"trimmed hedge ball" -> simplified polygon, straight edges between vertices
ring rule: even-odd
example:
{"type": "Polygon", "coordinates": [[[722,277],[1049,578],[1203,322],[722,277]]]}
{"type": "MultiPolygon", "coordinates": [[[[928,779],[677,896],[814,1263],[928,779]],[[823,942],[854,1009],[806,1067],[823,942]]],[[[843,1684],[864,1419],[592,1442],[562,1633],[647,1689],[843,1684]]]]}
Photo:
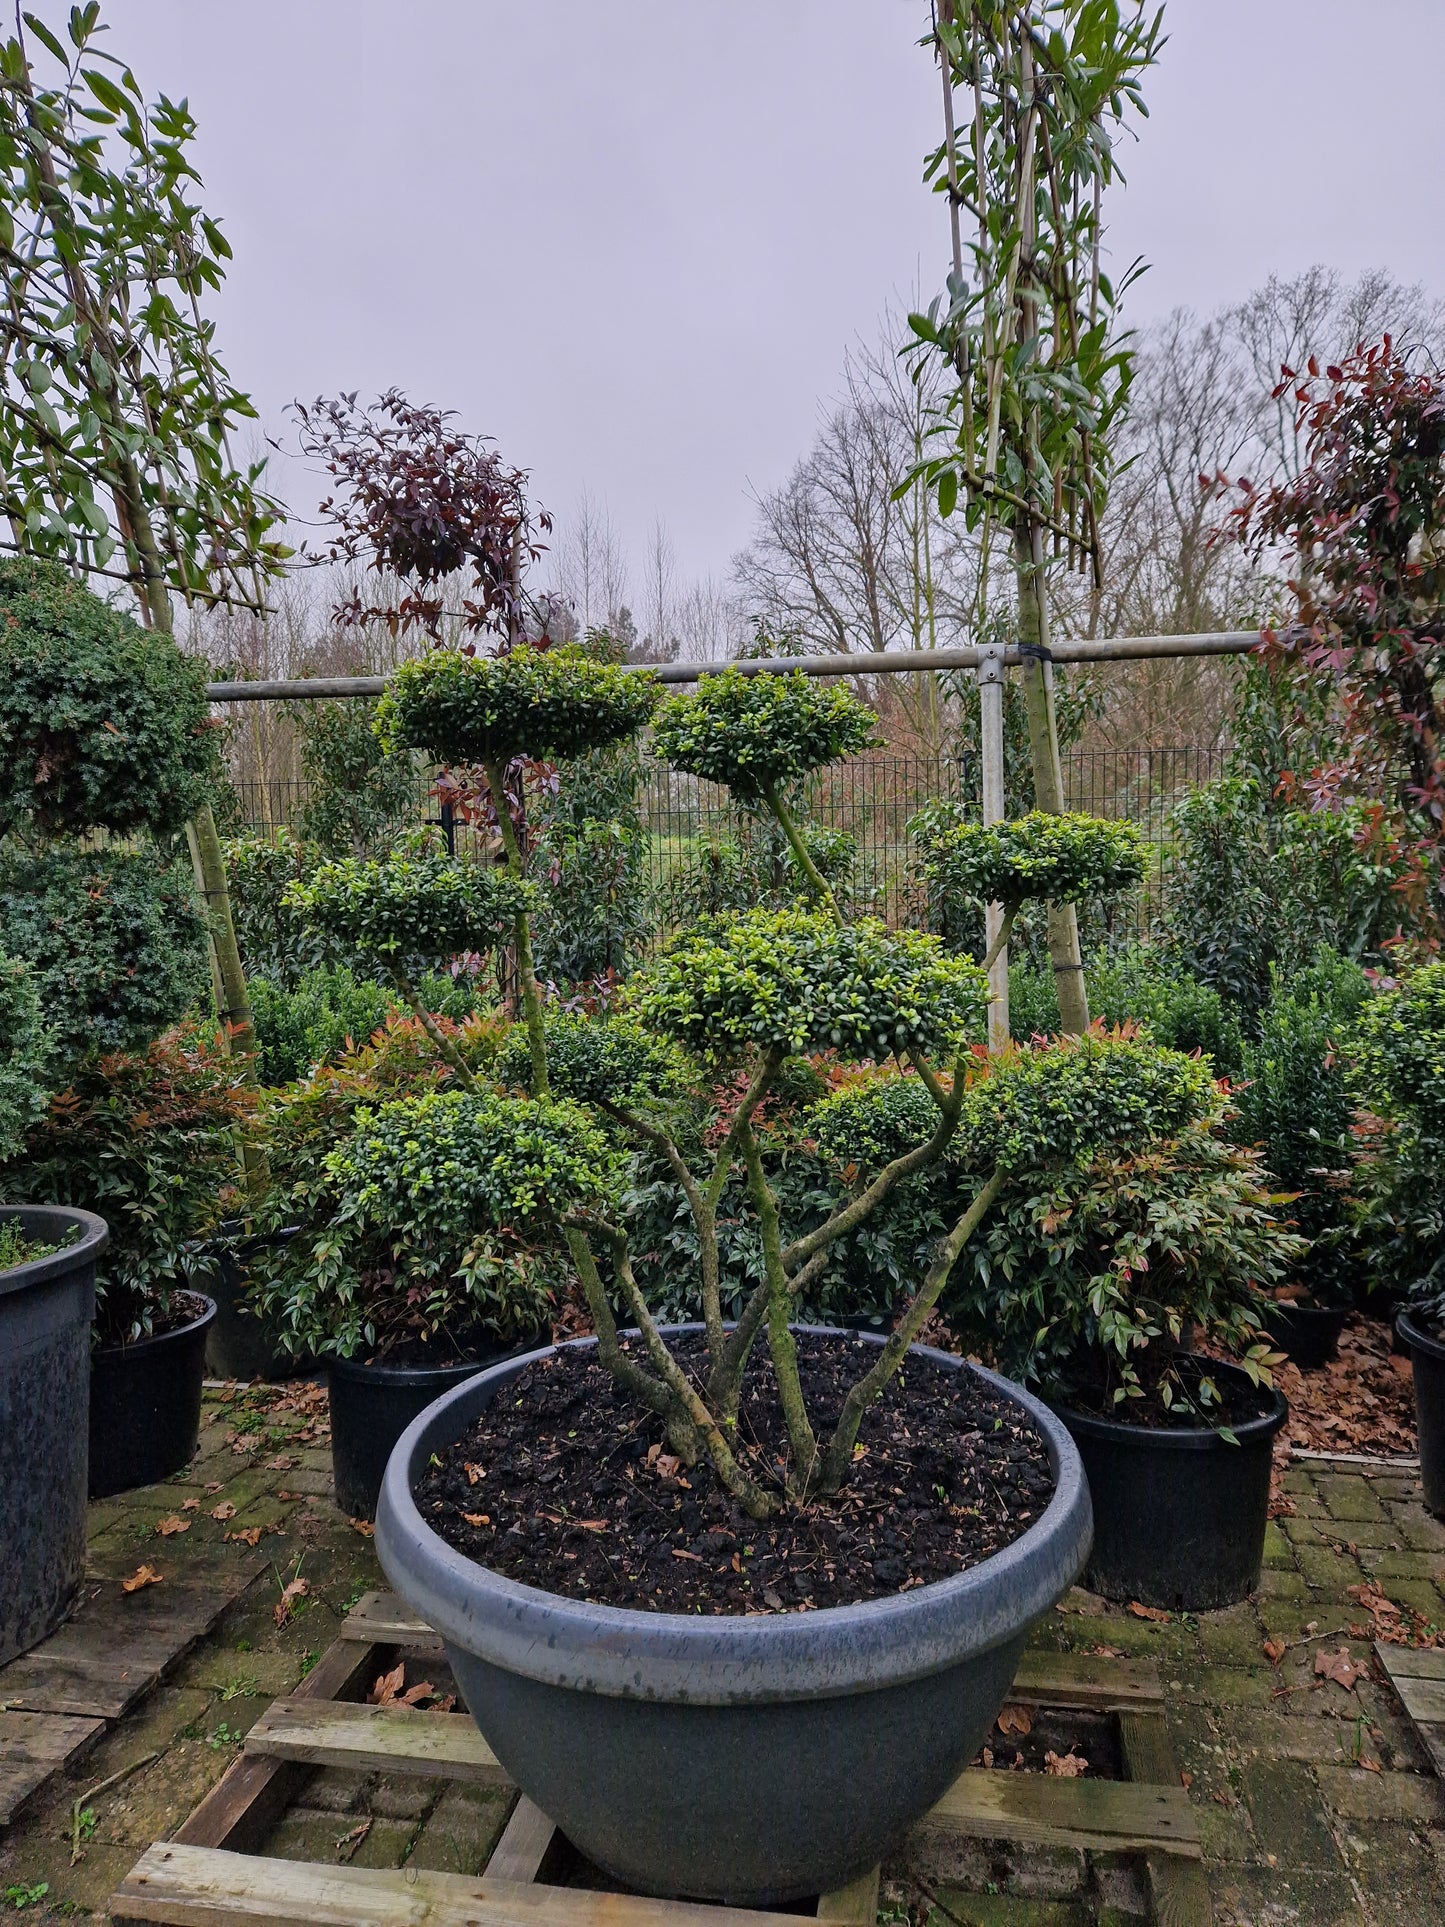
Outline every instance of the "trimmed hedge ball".
{"type": "Polygon", "coordinates": [[[745,675],[734,667],[722,674],[705,676],[694,693],[672,697],[658,710],[653,739],[655,752],[675,769],[727,786],[736,796],[757,799],[787,782],[881,743],[873,713],[842,685],[825,685],[801,673],[745,675]]]}

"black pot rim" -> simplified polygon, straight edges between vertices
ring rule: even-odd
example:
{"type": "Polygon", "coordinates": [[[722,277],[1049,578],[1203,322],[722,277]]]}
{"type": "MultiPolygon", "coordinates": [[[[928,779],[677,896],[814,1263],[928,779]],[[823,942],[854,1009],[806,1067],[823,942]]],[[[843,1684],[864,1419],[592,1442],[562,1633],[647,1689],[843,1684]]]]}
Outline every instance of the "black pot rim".
{"type": "MultiPolygon", "coordinates": [[[[452,1644],[516,1675],[609,1697],[720,1705],[775,1703],[863,1692],[930,1676],[1001,1645],[1046,1611],[1083,1569],[1092,1540],[1092,1508],[1079,1451],[1061,1421],[1034,1394],[954,1354],[916,1345],[910,1351],[954,1370],[970,1370],[1025,1409],[1045,1438],[1056,1488],[1043,1514],[1009,1545],[962,1573],[894,1595],[805,1613],[701,1615],[652,1613],[558,1596],[505,1577],[455,1551],[421,1516],[411,1492],[413,1463],[469,1422],[481,1377],[516,1371],[553,1351],[596,1347],[595,1337],[548,1347],[492,1367],[432,1404],[409,1426],[390,1457],[378,1507],[375,1545],[386,1575],[411,1605],[452,1644]]],[[[882,1345],[884,1339],[813,1326],[804,1328],[882,1345]]],[[[700,1327],[663,1328],[672,1337],[700,1327]]]]}
{"type": "Polygon", "coordinates": [[[82,1237],[56,1251],[0,1272],[0,1296],[21,1291],[68,1274],[82,1264],[95,1262],[109,1243],[109,1228],[105,1220],[96,1214],[76,1207],[55,1205],[0,1205],[0,1219],[61,1218],[82,1227],[82,1237]]]}
{"type": "Polygon", "coordinates": [[[409,1387],[427,1379],[434,1379],[441,1385],[450,1385],[470,1378],[485,1370],[547,1348],[550,1339],[539,1345],[531,1340],[523,1340],[504,1351],[495,1352],[474,1360],[462,1360],[446,1365],[398,1365],[330,1355],[321,1361],[329,1373],[351,1383],[387,1387],[409,1387]]]}
{"type": "Polygon", "coordinates": [[[151,1334],[126,1344],[95,1346],[92,1356],[110,1358],[130,1357],[184,1339],[187,1335],[210,1325],[218,1314],[215,1300],[191,1286],[181,1286],[178,1291],[204,1300],[206,1310],[185,1324],[159,1334],[151,1334]]]}
{"type": "Polygon", "coordinates": [[[1269,1301],[1266,1318],[1308,1319],[1346,1322],[1355,1309],[1353,1305],[1337,1307],[1314,1304],[1303,1304],[1292,1301],[1269,1301]]]}
{"type": "MultiPolygon", "coordinates": [[[[1228,1427],[1238,1444],[1234,1446],[1220,1436],[1219,1428],[1211,1426],[1149,1427],[1100,1418],[1058,1402],[1050,1406],[1069,1428],[1093,1439],[1119,1443],[1127,1441],[1147,1442],[1162,1449],[1192,1451],[1235,1450],[1240,1446],[1272,1439],[1288,1419],[1288,1403],[1278,1388],[1267,1388],[1272,1402],[1271,1410],[1255,1418],[1228,1427]]],[[[1238,1366],[1214,1360],[1214,1373],[1225,1373],[1249,1386],[1254,1384],[1238,1366]]]]}
{"type": "Polygon", "coordinates": [[[1415,1323],[1407,1310],[1402,1309],[1396,1316],[1396,1329],[1400,1336],[1408,1345],[1436,1361],[1445,1362],[1445,1342],[1438,1340],[1415,1323]]]}

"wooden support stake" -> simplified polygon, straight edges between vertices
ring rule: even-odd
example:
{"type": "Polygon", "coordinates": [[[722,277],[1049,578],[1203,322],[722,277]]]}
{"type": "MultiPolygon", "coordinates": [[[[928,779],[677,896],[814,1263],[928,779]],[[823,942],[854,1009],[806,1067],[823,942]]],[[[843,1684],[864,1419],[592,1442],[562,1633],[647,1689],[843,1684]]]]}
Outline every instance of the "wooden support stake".
{"type": "MultiPolygon", "coordinates": [[[[1213,1916],[1207,1876],[1198,1861],[1179,1858],[1173,1853],[1153,1850],[1146,1852],[1145,1863],[1158,1927],[1212,1927],[1213,1916]]],[[[1128,1711],[1120,1714],[1120,1734],[1125,1766],[1131,1782],[1179,1788],[1179,1774],[1162,1712],[1128,1711]]]]}

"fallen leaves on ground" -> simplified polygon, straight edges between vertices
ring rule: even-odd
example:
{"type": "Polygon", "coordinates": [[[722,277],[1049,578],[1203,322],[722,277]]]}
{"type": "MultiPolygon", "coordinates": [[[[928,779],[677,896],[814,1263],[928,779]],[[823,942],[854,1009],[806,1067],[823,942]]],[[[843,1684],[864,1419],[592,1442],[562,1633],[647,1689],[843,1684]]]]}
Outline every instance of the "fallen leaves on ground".
{"type": "Polygon", "coordinates": [[[213,1481],[206,1484],[203,1488],[205,1496],[213,1496],[218,1493],[223,1489],[223,1482],[219,1481],[213,1481]]]}
{"type": "Polygon", "coordinates": [[[372,1522],[358,1518],[349,1519],[350,1528],[360,1535],[369,1538],[374,1536],[375,1527],[372,1522]]]}
{"type": "Polygon", "coordinates": [[[155,1529],[157,1536],[170,1537],[189,1531],[191,1522],[176,1515],[171,1515],[159,1521],[155,1529]]]}
{"type": "Polygon", "coordinates": [[[281,1488],[276,1491],[275,1497],[279,1501],[285,1503],[299,1502],[306,1496],[300,1492],[281,1488]]]}
{"type": "Polygon", "coordinates": [[[1370,1634],[1384,1643],[1417,1648],[1445,1648],[1445,1633],[1414,1608],[1399,1606],[1387,1596],[1376,1581],[1347,1587],[1348,1594],[1362,1606],[1371,1618],[1370,1634]]]}
{"type": "Polygon", "coordinates": [[[455,1695],[439,1695],[430,1681],[419,1682],[409,1688],[405,1687],[405,1663],[400,1661],[394,1669],[379,1676],[368,1696],[368,1703],[383,1707],[397,1705],[420,1708],[430,1705],[432,1711],[451,1712],[456,1704],[455,1695]]]}
{"type": "Polygon", "coordinates": [[[472,1463],[468,1462],[464,1464],[464,1469],[469,1485],[477,1485],[485,1476],[484,1468],[472,1463]]]}
{"type": "Polygon", "coordinates": [[[309,1594],[309,1582],[298,1575],[284,1587],[273,1614],[274,1620],[278,1628],[282,1628],[289,1622],[295,1609],[295,1602],[309,1594]]]}
{"type": "Polygon", "coordinates": [[[200,1500],[193,1497],[185,1499],[182,1503],[182,1512],[190,1512],[199,1510],[200,1504],[200,1500]]]}
{"type": "Polygon", "coordinates": [[[1033,1718],[1030,1712],[1023,1706],[1011,1703],[1004,1706],[997,1718],[997,1725],[999,1732],[1007,1736],[1026,1737],[1033,1729],[1033,1718]]]}
{"type": "Polygon", "coordinates": [[[131,1576],[121,1581],[123,1594],[132,1594],[150,1586],[161,1584],[164,1576],[148,1564],[141,1564],[131,1576]]]}
{"type": "Polygon", "coordinates": [[[1286,1647],[1284,1642],[1276,1639],[1268,1639],[1263,1642],[1263,1653],[1273,1666],[1278,1667],[1285,1655],[1286,1647]]]}
{"type": "Polygon", "coordinates": [[[1088,1770],[1087,1759],[1071,1750],[1067,1754],[1061,1755],[1051,1750],[1045,1753],[1045,1772],[1047,1776],[1073,1779],[1083,1776],[1088,1770]]]}
{"type": "Polygon", "coordinates": [[[1274,1380],[1289,1402],[1289,1421],[1279,1436],[1279,1447],[1393,1456],[1415,1453],[1413,1386],[1409,1361],[1392,1355],[1389,1326],[1381,1319],[1358,1312],[1352,1315],[1342,1336],[1337,1357],[1327,1365],[1305,1372],[1289,1361],[1277,1369],[1274,1380]]]}
{"type": "Polygon", "coordinates": [[[1315,1655],[1314,1672],[1317,1677],[1328,1679],[1340,1685],[1347,1691],[1353,1690],[1358,1680],[1366,1675],[1367,1669],[1357,1663],[1347,1649],[1343,1647],[1334,1653],[1319,1652],[1315,1655]]]}
{"type": "Polygon", "coordinates": [[[1167,1610],[1148,1606],[1136,1600],[1128,1603],[1128,1612],[1137,1618],[1152,1622],[1168,1623],[1172,1616],[1167,1610]]]}
{"type": "Polygon", "coordinates": [[[476,1513],[463,1513],[464,1520],[475,1529],[491,1524],[490,1515],[476,1513]]]}
{"type": "Polygon", "coordinates": [[[282,1454],[265,1461],[265,1469],[280,1472],[286,1472],[294,1469],[299,1462],[293,1457],[282,1454]]]}
{"type": "Polygon", "coordinates": [[[260,1525],[238,1529],[225,1533],[225,1541],[243,1543],[253,1548],[257,1546],[265,1528],[260,1525]]]}
{"type": "Polygon", "coordinates": [[[225,1501],[213,1508],[209,1516],[215,1521],[224,1523],[235,1516],[237,1508],[232,1502],[225,1501]]]}

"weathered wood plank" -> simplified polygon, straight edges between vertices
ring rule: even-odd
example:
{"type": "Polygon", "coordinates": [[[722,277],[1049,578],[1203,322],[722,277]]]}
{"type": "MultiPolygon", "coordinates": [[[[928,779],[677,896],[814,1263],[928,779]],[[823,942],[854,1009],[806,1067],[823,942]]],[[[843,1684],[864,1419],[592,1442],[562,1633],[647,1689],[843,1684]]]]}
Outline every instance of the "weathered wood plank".
{"type": "Polygon", "coordinates": [[[974,1837],[1009,1838],[1028,1843],[1113,1852],[1157,1849],[1195,1859],[1202,1857],[1199,1829],[1183,1788],[1059,1778],[970,1767],[921,1823],[926,1827],[974,1837]]]}
{"type": "MultiPolygon", "coordinates": [[[[244,1852],[258,1849],[293,1798],[306,1770],[294,1762],[243,1753],[173,1836],[177,1843],[199,1848],[230,1848],[244,1852]]],[[[327,1650],[291,1699],[323,1703],[344,1699],[347,1694],[370,1686],[389,1659],[391,1649],[339,1640],[327,1650]]]]}
{"type": "Polygon", "coordinates": [[[1026,1651],[1009,1695],[1010,1700],[1056,1707],[1074,1707],[1099,1710],[1164,1704],[1164,1692],[1158,1668],[1153,1661],[1133,1661],[1095,1656],[1026,1651]]]}
{"type": "Polygon", "coordinates": [[[817,1903],[817,1918],[821,1921],[844,1924],[848,1927],[875,1927],[878,1911],[881,1868],[875,1866],[846,1886],[823,1894],[817,1903]]]}
{"type": "Polygon", "coordinates": [[[150,1847],[110,1900],[112,1918],[167,1923],[172,1927],[231,1927],[264,1922],[266,1927],[796,1927],[796,1916],[444,1874],[412,1867],[382,1871],[262,1858],[164,1843],[150,1847]]]}
{"type": "Polygon", "coordinates": [[[539,1879],[556,1837],[555,1824],[525,1795],[520,1795],[485,1870],[485,1878],[525,1884],[539,1879]]]}
{"type": "Polygon", "coordinates": [[[1417,1727],[1445,1723],[1445,1679],[1439,1679],[1392,1675],[1392,1682],[1406,1711],[1417,1727]]]}
{"type": "Polygon", "coordinates": [[[1376,1640],[1373,1650],[1391,1679],[1406,1678],[1445,1681],[1445,1649],[1413,1649],[1376,1640]]]}
{"type": "Polygon", "coordinates": [[[278,1699],[246,1735],[245,1751],[313,1765],[396,1772],[424,1777],[445,1777],[470,1783],[507,1784],[506,1775],[469,1715],[437,1712],[392,1704],[384,1706],[316,1702],[293,1697],[278,1699]]]}
{"type": "Polygon", "coordinates": [[[88,1579],[80,1603],[69,1620],[45,1641],[0,1669],[0,1703],[15,1709],[116,1720],[211,1628],[267,1562],[260,1553],[229,1562],[201,1583],[164,1583],[127,1596],[116,1579],[88,1579]]]}
{"type": "Polygon", "coordinates": [[[362,1596],[343,1622],[340,1631],[341,1638],[391,1644],[418,1651],[434,1649],[439,1653],[444,1650],[442,1641],[428,1624],[414,1615],[392,1592],[374,1591],[362,1596]]]}
{"type": "Polygon", "coordinates": [[[52,1777],[97,1740],[105,1730],[106,1722],[98,1718],[19,1711],[0,1710],[0,1826],[8,1824],[20,1807],[52,1777]]]}
{"type": "MultiPolygon", "coordinates": [[[[1170,1852],[1148,1851],[1144,1857],[1157,1927],[1212,1927],[1213,1915],[1208,1881],[1201,1864],[1170,1852]]],[[[1133,1711],[1121,1714],[1119,1724],[1122,1755],[1130,1782],[1175,1787],[1180,1786],[1177,1765],[1162,1713],[1133,1711]]]]}

